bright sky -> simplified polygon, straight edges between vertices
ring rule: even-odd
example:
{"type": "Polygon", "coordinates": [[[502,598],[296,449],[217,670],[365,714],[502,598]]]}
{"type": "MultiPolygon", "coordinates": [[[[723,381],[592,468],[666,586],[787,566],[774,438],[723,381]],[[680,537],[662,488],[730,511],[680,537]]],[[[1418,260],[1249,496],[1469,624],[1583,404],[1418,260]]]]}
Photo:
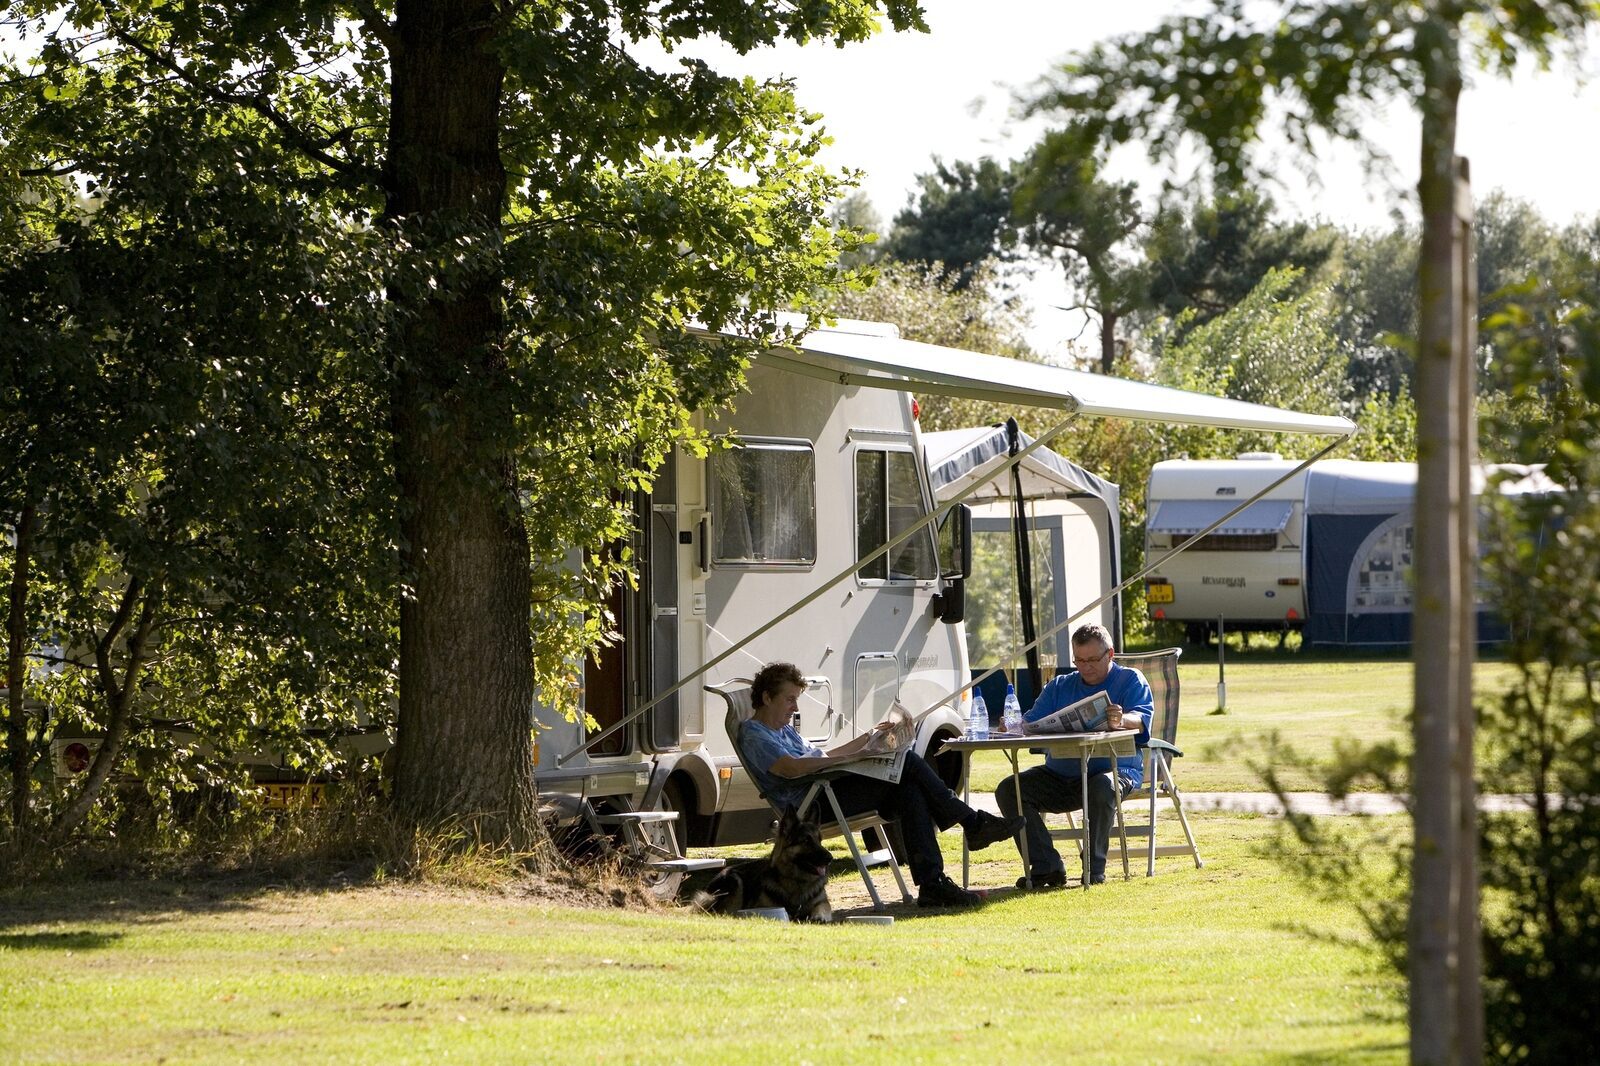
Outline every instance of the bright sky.
{"type": "MultiPolygon", "coordinates": [[[[744,57],[697,47],[685,51],[704,57],[725,72],[794,78],[801,105],[820,112],[834,141],[827,162],[865,171],[862,186],[887,225],[904,206],[917,174],[928,171],[933,155],[952,161],[989,154],[1006,161],[1022,153],[1044,127],[1037,122],[1023,126],[1013,116],[1013,90],[1026,88],[1063,56],[1105,37],[1149,28],[1176,4],[1139,0],[1104,5],[1046,0],[924,0],[930,34],[886,34],[842,49],[827,45],[776,48],[744,57]]],[[[1592,83],[1583,86],[1570,68],[1548,74],[1526,73],[1509,82],[1484,76],[1462,96],[1459,150],[1471,160],[1473,181],[1480,194],[1497,187],[1534,203],[1552,222],[1600,213],[1600,83],[1600,51],[1592,51],[1585,67],[1592,83]]],[[[1375,117],[1371,136],[1394,160],[1395,172],[1388,180],[1366,177],[1355,152],[1338,145],[1316,164],[1321,186],[1309,183],[1289,160],[1275,170],[1282,185],[1269,190],[1285,213],[1317,216],[1349,226],[1381,226],[1403,205],[1416,181],[1417,119],[1413,111],[1398,105],[1390,115],[1375,117]]],[[[1059,352],[1065,331],[1078,331],[1048,305],[1064,294],[1045,277],[1026,291],[1034,306],[1034,343],[1046,351],[1059,352]]],[[[1160,177],[1134,152],[1116,157],[1120,177],[1156,183],[1160,177]]]]}

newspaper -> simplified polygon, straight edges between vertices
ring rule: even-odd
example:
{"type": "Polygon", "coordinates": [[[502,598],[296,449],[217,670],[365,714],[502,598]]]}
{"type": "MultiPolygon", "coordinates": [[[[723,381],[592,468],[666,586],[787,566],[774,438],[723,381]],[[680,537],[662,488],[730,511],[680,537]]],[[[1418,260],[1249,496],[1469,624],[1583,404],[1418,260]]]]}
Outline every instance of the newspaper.
{"type": "Polygon", "coordinates": [[[1037,720],[1024,723],[1024,734],[1047,734],[1099,732],[1106,728],[1107,714],[1112,702],[1106,692],[1097,692],[1037,720]]]}
{"type": "Polygon", "coordinates": [[[875,728],[862,749],[850,755],[834,758],[840,768],[850,772],[898,784],[908,754],[914,749],[917,730],[922,718],[912,716],[897,700],[883,720],[887,725],[883,728],[875,728]]]}

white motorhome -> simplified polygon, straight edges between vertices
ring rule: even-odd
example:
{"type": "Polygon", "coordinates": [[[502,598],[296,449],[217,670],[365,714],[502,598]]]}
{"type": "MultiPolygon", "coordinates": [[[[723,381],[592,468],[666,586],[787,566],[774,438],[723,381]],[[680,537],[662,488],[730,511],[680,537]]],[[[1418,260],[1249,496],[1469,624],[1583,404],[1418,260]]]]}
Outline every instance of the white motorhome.
{"type": "Polygon", "coordinates": [[[1151,619],[1184,622],[1189,641],[1198,643],[1215,630],[1221,618],[1228,629],[1299,629],[1307,616],[1303,544],[1306,470],[1295,471],[1303,464],[1268,453],[1245,454],[1238,459],[1207,461],[1171,460],[1155,463],[1147,482],[1145,548],[1147,564],[1186,544],[1187,548],[1161,563],[1146,576],[1147,609],[1151,619]],[[1219,519],[1286,476],[1293,474],[1217,528],[1199,536],[1219,519]]]}
{"type": "MultiPolygon", "coordinates": [[[[752,675],[766,660],[792,660],[812,682],[798,727],[821,744],[838,743],[871,727],[897,700],[913,713],[929,710],[916,744],[953,783],[957,766],[937,755],[939,740],[961,730],[970,680],[964,636],[959,620],[960,579],[926,527],[876,560],[862,564],[878,547],[935,514],[911,393],[936,393],[1059,410],[1065,419],[1089,415],[1346,437],[1355,427],[1343,418],[1307,415],[1068,370],[902,340],[893,326],[843,322],[758,357],[735,410],[708,418],[707,429],[736,432],[740,446],[699,460],[679,452],[640,505],[635,550],[643,572],[637,589],[615,602],[625,639],[584,676],[583,707],[603,728],[595,735],[538,706],[540,792],[611,812],[669,810],[680,812],[679,844],[690,846],[760,840],[771,816],[738,766],[723,726],[724,704],[701,686],[752,675]]],[[[962,503],[958,495],[940,506],[941,513],[962,503]]],[[[1064,421],[1035,442],[1045,445],[1064,421]]]]}

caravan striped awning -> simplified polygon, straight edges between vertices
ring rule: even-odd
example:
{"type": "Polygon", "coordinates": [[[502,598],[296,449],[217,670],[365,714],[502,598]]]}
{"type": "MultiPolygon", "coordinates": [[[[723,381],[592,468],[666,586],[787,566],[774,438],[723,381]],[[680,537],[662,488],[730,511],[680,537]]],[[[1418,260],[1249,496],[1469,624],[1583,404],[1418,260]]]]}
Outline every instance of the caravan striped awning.
{"type": "MultiPolygon", "coordinates": [[[[1147,526],[1149,532],[1176,535],[1193,535],[1199,533],[1238,505],[1236,500],[1173,500],[1161,502],[1147,526]]],[[[1252,503],[1213,532],[1217,534],[1276,534],[1285,530],[1292,512],[1293,500],[1261,500],[1252,503]]]]}

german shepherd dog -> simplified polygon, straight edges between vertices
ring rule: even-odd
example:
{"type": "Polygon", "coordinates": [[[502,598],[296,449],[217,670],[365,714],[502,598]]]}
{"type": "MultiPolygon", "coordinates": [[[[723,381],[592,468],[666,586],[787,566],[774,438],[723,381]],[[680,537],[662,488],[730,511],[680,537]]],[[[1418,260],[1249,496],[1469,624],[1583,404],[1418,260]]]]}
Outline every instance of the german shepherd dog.
{"type": "Polygon", "coordinates": [[[802,818],[790,804],[779,819],[774,847],[769,856],[740,863],[723,871],[707,887],[704,903],[710,911],[727,914],[750,908],[783,907],[792,920],[831,922],[832,913],[827,894],[827,869],[834,856],[821,844],[821,831],[818,821],[802,818]]]}

